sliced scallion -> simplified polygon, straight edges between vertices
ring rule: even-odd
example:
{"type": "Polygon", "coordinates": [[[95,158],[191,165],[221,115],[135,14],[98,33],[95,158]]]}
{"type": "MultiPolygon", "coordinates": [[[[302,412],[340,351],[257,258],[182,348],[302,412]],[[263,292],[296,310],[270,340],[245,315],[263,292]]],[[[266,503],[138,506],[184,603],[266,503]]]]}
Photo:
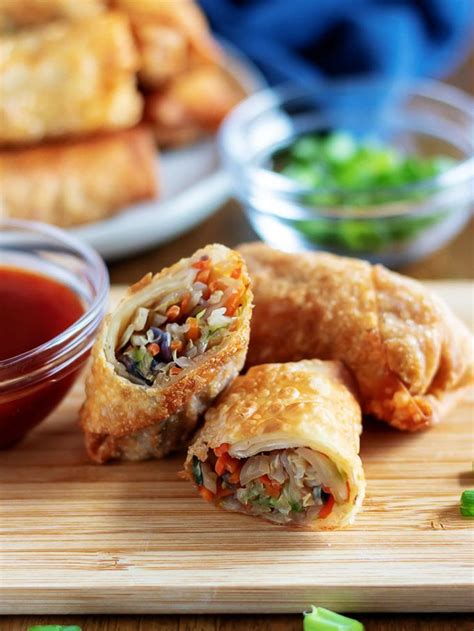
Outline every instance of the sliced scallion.
{"type": "Polygon", "coordinates": [[[364,626],[358,621],[341,615],[324,608],[312,606],[311,611],[304,613],[304,631],[364,631],[364,626]]]}

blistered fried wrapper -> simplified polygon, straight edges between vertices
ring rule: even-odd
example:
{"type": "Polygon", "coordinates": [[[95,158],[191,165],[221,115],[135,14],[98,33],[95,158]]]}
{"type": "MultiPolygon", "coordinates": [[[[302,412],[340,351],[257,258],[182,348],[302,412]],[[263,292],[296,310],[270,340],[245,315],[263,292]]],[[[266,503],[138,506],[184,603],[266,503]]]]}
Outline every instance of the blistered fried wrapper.
{"type": "Polygon", "coordinates": [[[358,384],[363,412],[374,416],[402,430],[415,431],[426,428],[438,422],[447,411],[473,384],[473,338],[463,323],[455,317],[446,304],[418,282],[368,262],[321,253],[288,254],[259,243],[242,245],[239,249],[246,261],[251,278],[255,302],[247,364],[251,366],[266,362],[294,361],[304,358],[338,359],[347,366],[358,384]]]}
{"type": "Polygon", "coordinates": [[[86,383],[86,399],[81,411],[81,423],[85,433],[86,447],[91,458],[98,462],[104,462],[112,458],[139,460],[152,457],[159,458],[187,443],[195,429],[200,416],[209,406],[215,398],[236,376],[243,367],[248,346],[252,299],[246,268],[239,254],[221,245],[210,245],[196,252],[191,258],[183,259],[154,276],[150,274],[131,287],[118,307],[106,319],[92,352],[92,367],[86,383]],[[121,368],[115,354],[119,341],[138,307],[146,307],[160,300],[160,296],[179,291],[189,283],[192,264],[203,256],[209,256],[214,264],[234,264],[241,267],[241,277],[246,287],[235,326],[219,345],[207,350],[166,384],[149,386],[136,384],[119,374],[121,368]]]}
{"type": "MultiPolygon", "coordinates": [[[[317,360],[306,360],[298,362],[255,366],[234,381],[231,387],[222,394],[215,406],[207,411],[205,424],[190,447],[185,465],[187,476],[192,480],[193,458],[205,463],[213,450],[227,443],[229,456],[242,460],[261,454],[271,454],[278,450],[306,448],[321,458],[328,458],[342,475],[344,481],[343,494],[348,487],[348,496],[337,501],[329,515],[321,518],[314,514],[308,516],[290,512],[284,524],[301,526],[316,530],[325,530],[338,528],[351,524],[362,503],[365,491],[365,480],[359,454],[359,438],[361,431],[361,411],[354,394],[354,384],[349,374],[340,362],[325,362],[317,360]]],[[[250,507],[229,502],[227,494],[222,500],[218,495],[213,499],[219,507],[248,514],[250,507]]],[[[275,511],[258,515],[270,521],[278,521],[275,511]]]]}

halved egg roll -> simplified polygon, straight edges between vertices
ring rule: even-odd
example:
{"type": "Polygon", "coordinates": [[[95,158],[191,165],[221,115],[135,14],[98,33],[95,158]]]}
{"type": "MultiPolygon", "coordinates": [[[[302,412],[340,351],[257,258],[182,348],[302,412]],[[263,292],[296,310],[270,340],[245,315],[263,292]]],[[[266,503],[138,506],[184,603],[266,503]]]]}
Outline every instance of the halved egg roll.
{"type": "Polygon", "coordinates": [[[339,528],[351,523],[364,498],[365,483],[361,461],[358,455],[361,426],[361,410],[354,395],[351,378],[341,363],[307,360],[293,363],[260,365],[252,368],[243,376],[238,377],[227,391],[223,393],[216,405],[208,410],[204,426],[189,449],[185,465],[186,474],[197,486],[204,499],[214,502],[218,507],[264,518],[276,523],[309,527],[316,530],[339,528]]]}
{"type": "Polygon", "coordinates": [[[92,352],[92,367],[86,386],[86,400],[81,411],[81,421],[89,454],[96,462],[104,462],[112,458],[139,460],[152,457],[158,458],[187,443],[197,424],[200,416],[218,395],[237,375],[243,366],[248,345],[252,299],[247,272],[241,255],[217,243],[198,250],[191,258],[183,259],[154,276],[150,274],[131,287],[117,309],[107,317],[92,352]]]}
{"type": "Polygon", "coordinates": [[[138,56],[126,16],[116,13],[106,13],[98,16],[71,22],[60,21],[1,37],[0,44],[0,143],[7,144],[33,143],[44,139],[91,133],[133,126],[140,120],[142,112],[142,99],[136,87],[135,73],[139,65],[138,56]]]}
{"type": "Polygon", "coordinates": [[[157,190],[155,166],[157,152],[152,131],[143,126],[87,138],[43,144],[38,146],[0,150],[0,216],[40,221],[67,227],[105,219],[130,204],[155,197],[157,190]]]}
{"type": "Polygon", "coordinates": [[[442,301],[417,282],[390,271],[380,265],[372,266],[368,262],[322,253],[285,254],[261,243],[245,244],[239,248],[248,266],[255,298],[248,358],[248,365],[277,361],[294,361],[304,358],[336,359],[345,362],[358,384],[363,412],[385,421],[399,429],[413,431],[424,429],[437,422],[449,408],[473,383],[473,338],[463,323],[456,318],[442,301]]]}

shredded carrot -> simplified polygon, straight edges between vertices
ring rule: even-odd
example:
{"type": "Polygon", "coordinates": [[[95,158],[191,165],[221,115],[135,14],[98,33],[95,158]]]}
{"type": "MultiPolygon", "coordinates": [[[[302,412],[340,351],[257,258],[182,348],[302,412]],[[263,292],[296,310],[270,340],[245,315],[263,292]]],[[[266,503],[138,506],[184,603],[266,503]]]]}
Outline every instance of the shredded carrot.
{"type": "Polygon", "coordinates": [[[200,271],[199,271],[197,275],[196,274],[195,282],[200,282],[206,284],[209,280],[210,275],[211,273],[211,269],[204,269],[200,271]]]}
{"type": "Polygon", "coordinates": [[[197,319],[193,317],[188,317],[190,318],[187,318],[186,322],[189,326],[188,330],[186,334],[189,340],[197,340],[200,335],[200,330],[199,325],[197,319]]]}
{"type": "Polygon", "coordinates": [[[238,279],[240,276],[242,271],[242,267],[238,267],[234,269],[231,274],[231,278],[236,279],[238,279]]]}
{"type": "Polygon", "coordinates": [[[170,345],[170,349],[172,350],[176,350],[178,352],[182,351],[182,350],[184,346],[183,342],[180,340],[173,340],[170,345]]]}
{"type": "Polygon", "coordinates": [[[282,485],[276,481],[270,479],[267,474],[259,477],[259,481],[263,483],[266,491],[269,496],[276,498],[280,496],[282,488],[282,485]]]}
{"type": "Polygon", "coordinates": [[[226,471],[232,474],[240,470],[241,464],[239,460],[235,458],[233,458],[226,452],[219,456],[216,462],[215,466],[215,470],[218,475],[222,475],[226,471]]]}
{"type": "Polygon", "coordinates": [[[159,354],[160,352],[160,346],[156,343],[151,343],[147,345],[147,349],[151,354],[153,357],[159,354]]]}
{"type": "Polygon", "coordinates": [[[241,296],[240,292],[233,291],[229,296],[224,304],[226,308],[225,315],[229,316],[233,316],[235,312],[239,306],[241,301],[241,296]]]}
{"type": "Polygon", "coordinates": [[[178,305],[174,305],[170,307],[169,308],[166,313],[167,318],[171,321],[175,321],[180,315],[181,311],[179,306],[178,305]]]}
{"type": "Polygon", "coordinates": [[[200,259],[192,264],[193,268],[201,270],[208,269],[211,267],[211,261],[209,257],[204,256],[200,259]]]}
{"type": "Polygon", "coordinates": [[[327,488],[325,485],[321,485],[323,491],[328,494],[331,494],[331,491],[328,486],[327,488]]]}
{"type": "Polygon", "coordinates": [[[199,486],[198,489],[200,494],[203,498],[205,501],[212,502],[214,498],[214,494],[205,487],[203,486],[199,486]]]}
{"type": "Polygon", "coordinates": [[[229,451],[230,445],[231,444],[226,443],[222,443],[221,445],[213,450],[216,456],[218,457],[229,451]]]}
{"type": "Polygon", "coordinates": [[[188,310],[190,302],[191,296],[189,292],[186,292],[183,296],[180,307],[181,313],[186,313],[188,310]]]}
{"type": "Polygon", "coordinates": [[[232,495],[234,491],[231,489],[226,488],[221,485],[223,484],[218,483],[216,496],[220,498],[232,495]]]}
{"type": "Polygon", "coordinates": [[[169,371],[171,376],[175,376],[179,374],[182,370],[183,369],[177,366],[172,366],[169,371]]]}
{"type": "Polygon", "coordinates": [[[350,486],[349,481],[346,481],[347,497],[348,500],[350,496],[350,486]]]}
{"type": "Polygon", "coordinates": [[[326,503],[321,509],[318,516],[321,519],[327,518],[329,516],[333,509],[335,503],[335,499],[333,495],[330,495],[326,503]]]}
{"type": "Polygon", "coordinates": [[[232,484],[239,484],[240,482],[240,469],[236,471],[229,476],[228,481],[232,484]]]}

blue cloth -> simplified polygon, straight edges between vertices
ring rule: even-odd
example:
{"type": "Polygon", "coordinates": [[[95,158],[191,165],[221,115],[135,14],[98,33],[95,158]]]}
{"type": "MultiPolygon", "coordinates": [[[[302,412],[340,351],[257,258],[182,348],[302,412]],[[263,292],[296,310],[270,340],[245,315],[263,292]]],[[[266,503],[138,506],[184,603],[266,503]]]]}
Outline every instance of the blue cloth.
{"type": "Polygon", "coordinates": [[[467,50],[473,35],[474,17],[474,0],[200,0],[215,32],[234,44],[257,64],[272,84],[287,81],[312,82],[322,77],[349,76],[360,74],[377,74],[393,79],[443,75],[459,62],[467,50]]]}

